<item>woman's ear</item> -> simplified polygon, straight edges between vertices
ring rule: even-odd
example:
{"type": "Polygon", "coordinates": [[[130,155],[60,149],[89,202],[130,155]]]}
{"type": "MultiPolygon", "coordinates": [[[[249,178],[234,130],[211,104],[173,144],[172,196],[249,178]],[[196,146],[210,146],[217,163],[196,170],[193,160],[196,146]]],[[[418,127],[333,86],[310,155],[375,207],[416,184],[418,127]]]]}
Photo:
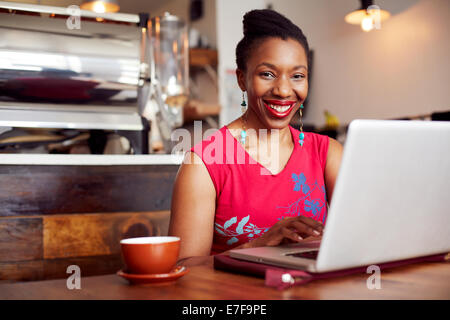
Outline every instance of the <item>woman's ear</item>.
{"type": "Polygon", "coordinates": [[[237,81],[239,86],[242,91],[247,91],[246,86],[245,76],[245,72],[239,69],[236,69],[236,73],[237,81]]]}

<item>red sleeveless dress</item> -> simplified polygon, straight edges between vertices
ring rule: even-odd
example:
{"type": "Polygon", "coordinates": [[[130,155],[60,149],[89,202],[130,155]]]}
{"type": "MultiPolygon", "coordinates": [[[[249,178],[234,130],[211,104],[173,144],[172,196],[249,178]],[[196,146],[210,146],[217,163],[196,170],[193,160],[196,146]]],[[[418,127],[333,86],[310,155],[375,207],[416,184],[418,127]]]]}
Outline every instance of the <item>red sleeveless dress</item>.
{"type": "Polygon", "coordinates": [[[327,215],[327,203],[324,176],[329,140],[327,136],[306,132],[303,147],[299,143],[299,131],[289,126],[294,143],[294,149],[284,169],[277,174],[273,175],[262,165],[254,160],[243,147],[232,135],[228,128],[224,126],[212,135],[194,146],[191,150],[197,154],[205,164],[216,190],[216,208],[214,226],[214,236],[211,254],[216,254],[233,248],[262,235],[279,220],[288,217],[303,215],[325,223],[327,215]]]}

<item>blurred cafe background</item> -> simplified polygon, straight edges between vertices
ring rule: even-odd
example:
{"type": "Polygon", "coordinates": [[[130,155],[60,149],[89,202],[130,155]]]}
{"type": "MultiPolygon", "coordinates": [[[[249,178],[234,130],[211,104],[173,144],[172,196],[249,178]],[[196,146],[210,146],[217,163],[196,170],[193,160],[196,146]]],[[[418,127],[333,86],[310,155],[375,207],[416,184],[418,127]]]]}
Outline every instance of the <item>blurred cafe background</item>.
{"type": "MultiPolygon", "coordinates": [[[[354,119],[402,119],[414,121],[450,120],[450,98],[450,2],[446,0],[183,0],[123,0],[94,1],[72,0],[21,0],[17,1],[0,1],[0,281],[31,280],[65,277],[65,265],[78,264],[86,275],[116,272],[122,265],[118,240],[129,237],[167,234],[172,187],[181,158],[170,157],[174,144],[171,134],[181,127],[192,134],[192,144],[203,138],[194,135],[194,122],[201,124],[202,132],[225,125],[240,115],[241,92],[236,84],[235,46],[242,36],[242,16],[251,9],[271,8],[285,15],[302,28],[308,39],[313,57],[309,77],[310,89],[303,120],[305,130],[329,135],[344,143],[347,126],[354,119]]],[[[291,125],[299,127],[297,116],[291,125]]]]}

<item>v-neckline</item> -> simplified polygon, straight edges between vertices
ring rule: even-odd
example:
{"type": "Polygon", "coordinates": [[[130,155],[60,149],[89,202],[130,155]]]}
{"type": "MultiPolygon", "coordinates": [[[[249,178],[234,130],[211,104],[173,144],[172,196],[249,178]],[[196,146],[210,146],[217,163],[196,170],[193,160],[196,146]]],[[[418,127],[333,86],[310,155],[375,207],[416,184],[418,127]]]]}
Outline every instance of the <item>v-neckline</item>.
{"type": "Polygon", "coordinates": [[[233,135],[227,125],[224,126],[228,134],[235,140],[238,145],[238,148],[240,148],[247,154],[249,158],[257,164],[257,165],[262,169],[269,173],[266,175],[273,177],[277,177],[284,173],[287,169],[287,168],[290,163],[297,148],[297,144],[295,139],[294,136],[293,128],[289,125],[288,125],[290,132],[293,144],[293,149],[287,161],[281,171],[275,174],[274,174],[268,169],[259,162],[255,160],[245,148],[233,135]]]}

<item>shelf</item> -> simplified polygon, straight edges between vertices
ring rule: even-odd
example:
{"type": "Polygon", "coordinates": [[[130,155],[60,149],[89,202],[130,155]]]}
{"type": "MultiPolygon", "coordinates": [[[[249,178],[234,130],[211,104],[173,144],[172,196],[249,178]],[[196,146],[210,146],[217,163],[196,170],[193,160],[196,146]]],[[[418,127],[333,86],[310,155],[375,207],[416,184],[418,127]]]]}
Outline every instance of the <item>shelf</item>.
{"type": "Polygon", "coordinates": [[[208,65],[212,67],[216,67],[218,63],[218,57],[217,50],[208,49],[200,48],[192,48],[190,49],[189,50],[189,65],[192,67],[204,67],[208,65]]]}

